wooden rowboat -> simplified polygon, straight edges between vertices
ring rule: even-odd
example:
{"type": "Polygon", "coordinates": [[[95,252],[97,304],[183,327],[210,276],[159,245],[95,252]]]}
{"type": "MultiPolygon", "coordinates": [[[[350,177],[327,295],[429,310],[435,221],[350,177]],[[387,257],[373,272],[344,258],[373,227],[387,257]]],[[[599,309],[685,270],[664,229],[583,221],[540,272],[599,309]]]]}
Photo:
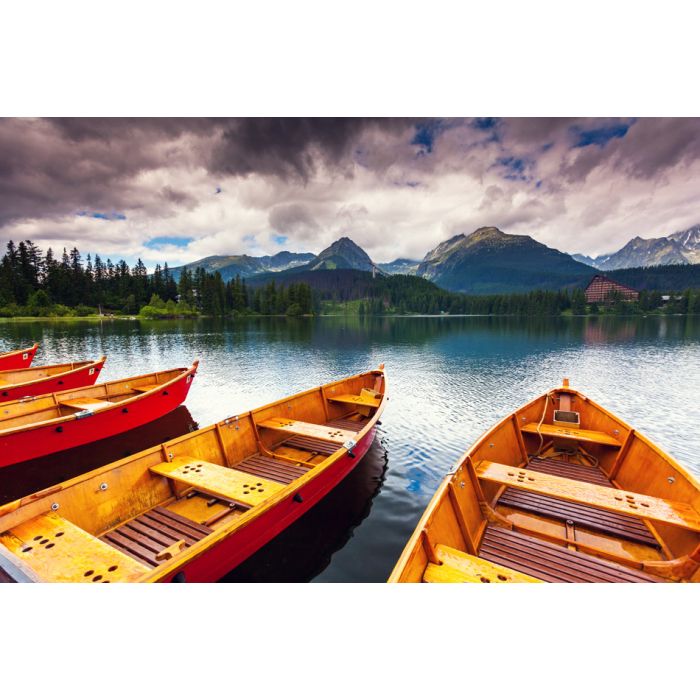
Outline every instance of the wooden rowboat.
{"type": "Polygon", "coordinates": [[[85,386],[90,386],[95,383],[106,360],[106,355],[95,361],[86,361],[40,366],[32,368],[0,371],[0,403],[32,396],[37,396],[85,386]]]}
{"type": "Polygon", "coordinates": [[[0,354],[0,371],[26,368],[30,366],[38,349],[38,342],[32,346],[24,349],[14,350],[0,354]]]}
{"type": "Polygon", "coordinates": [[[487,432],[466,452],[438,488],[390,576],[389,582],[631,582],[700,581],[700,483],[679,464],[633,428],[570,386],[565,379],[562,386],[521,407],[487,432]]]}
{"type": "Polygon", "coordinates": [[[147,374],[82,388],[7,402],[0,404],[0,468],[89,443],[130,430],[165,415],[185,401],[199,363],[195,361],[191,367],[147,374]]]}
{"type": "Polygon", "coordinates": [[[238,565],[311,508],[356,466],[370,447],[386,401],[384,372],[381,368],[312,389],[180,437],[54,487],[0,507],[0,577],[12,581],[126,582],[215,581],[238,565]]]}

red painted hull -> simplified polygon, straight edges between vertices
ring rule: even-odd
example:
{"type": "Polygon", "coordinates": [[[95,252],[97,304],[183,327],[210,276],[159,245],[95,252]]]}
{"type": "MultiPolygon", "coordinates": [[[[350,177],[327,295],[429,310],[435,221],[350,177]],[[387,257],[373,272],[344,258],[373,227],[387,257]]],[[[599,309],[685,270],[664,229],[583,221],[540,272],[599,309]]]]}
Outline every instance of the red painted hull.
{"type": "Polygon", "coordinates": [[[14,351],[0,355],[0,371],[28,368],[31,364],[38,349],[38,343],[31,347],[14,351]]]}
{"type": "Polygon", "coordinates": [[[280,503],[266,512],[182,567],[179,572],[174,572],[162,581],[169,582],[176,575],[179,579],[183,574],[185,582],[203,583],[217,581],[245,560],[295,521],[317,503],[348,475],[366,454],[374,439],[376,431],[376,425],[362,439],[353,450],[356,457],[352,458],[346,454],[331,466],[280,503]],[[304,500],[300,503],[294,500],[296,493],[304,500]]]}
{"type": "Polygon", "coordinates": [[[176,408],[185,401],[196,370],[191,370],[175,383],[148,395],[144,395],[124,406],[116,404],[114,409],[99,412],[81,419],[72,419],[59,424],[41,426],[8,435],[0,438],[0,467],[3,467],[83,445],[122,433],[145,424],[165,415],[176,408]]]}
{"type": "Polygon", "coordinates": [[[0,402],[13,400],[31,396],[38,396],[86,386],[94,385],[104,364],[105,359],[65,373],[26,384],[8,385],[1,388],[0,393],[0,402]]]}

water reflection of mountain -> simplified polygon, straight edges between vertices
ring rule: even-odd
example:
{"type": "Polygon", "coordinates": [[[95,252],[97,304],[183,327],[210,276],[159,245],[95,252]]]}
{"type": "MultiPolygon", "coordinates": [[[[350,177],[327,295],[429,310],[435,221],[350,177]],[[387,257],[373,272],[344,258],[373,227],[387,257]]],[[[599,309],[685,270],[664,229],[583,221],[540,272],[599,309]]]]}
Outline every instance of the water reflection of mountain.
{"type": "Polygon", "coordinates": [[[126,433],[58,453],[33,460],[16,464],[0,469],[0,504],[28,495],[102,466],[196,429],[197,425],[186,407],[181,406],[165,416],[126,433]]]}
{"type": "Polygon", "coordinates": [[[354,530],[370,513],[373,500],[380,490],[383,482],[387,463],[387,455],[380,441],[376,439],[366,456],[346,478],[318,504],[256,553],[223,578],[220,582],[308,582],[320,573],[329,565],[332,555],[343,547],[352,536],[354,530]]]}

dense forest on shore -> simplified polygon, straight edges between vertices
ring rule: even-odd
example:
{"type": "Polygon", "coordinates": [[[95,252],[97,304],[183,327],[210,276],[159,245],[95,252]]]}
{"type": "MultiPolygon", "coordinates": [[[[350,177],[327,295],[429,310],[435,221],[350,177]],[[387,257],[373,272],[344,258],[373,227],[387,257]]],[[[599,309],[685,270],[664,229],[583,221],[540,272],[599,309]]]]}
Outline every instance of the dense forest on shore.
{"type": "MultiPolygon", "coordinates": [[[[356,270],[289,271],[275,276],[265,275],[244,280],[238,277],[225,283],[220,274],[184,268],[176,281],[166,264],[149,273],[140,259],[132,268],[123,259],[115,263],[88,255],[84,260],[76,247],[57,258],[50,248],[44,253],[29,240],[16,245],[10,241],[0,264],[0,317],[38,316],[43,317],[87,316],[96,313],[138,315],[147,318],[191,317],[200,315],[219,316],[254,314],[291,316],[328,312],[367,315],[393,313],[519,315],[549,315],[597,313],[700,313],[700,289],[663,288],[669,298],[665,300],[660,289],[642,289],[639,301],[632,303],[613,298],[604,306],[586,305],[582,289],[474,296],[448,292],[423,278],[407,275],[379,276],[356,270]]],[[[657,275],[670,281],[694,279],[685,270],[661,269],[657,275]]],[[[670,268],[699,266],[664,266],[670,268]]]]}

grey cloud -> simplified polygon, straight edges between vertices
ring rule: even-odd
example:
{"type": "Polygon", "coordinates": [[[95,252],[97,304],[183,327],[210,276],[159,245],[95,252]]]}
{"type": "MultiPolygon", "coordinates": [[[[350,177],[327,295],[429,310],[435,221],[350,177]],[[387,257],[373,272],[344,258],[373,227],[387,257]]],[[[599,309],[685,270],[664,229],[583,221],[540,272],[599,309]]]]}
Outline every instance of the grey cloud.
{"type": "Polygon", "coordinates": [[[309,238],[311,234],[319,230],[319,225],[312,215],[309,209],[305,205],[298,203],[292,203],[274,206],[270,211],[269,216],[269,222],[271,227],[275,232],[286,235],[295,234],[300,239],[305,240],[309,238]]]}

